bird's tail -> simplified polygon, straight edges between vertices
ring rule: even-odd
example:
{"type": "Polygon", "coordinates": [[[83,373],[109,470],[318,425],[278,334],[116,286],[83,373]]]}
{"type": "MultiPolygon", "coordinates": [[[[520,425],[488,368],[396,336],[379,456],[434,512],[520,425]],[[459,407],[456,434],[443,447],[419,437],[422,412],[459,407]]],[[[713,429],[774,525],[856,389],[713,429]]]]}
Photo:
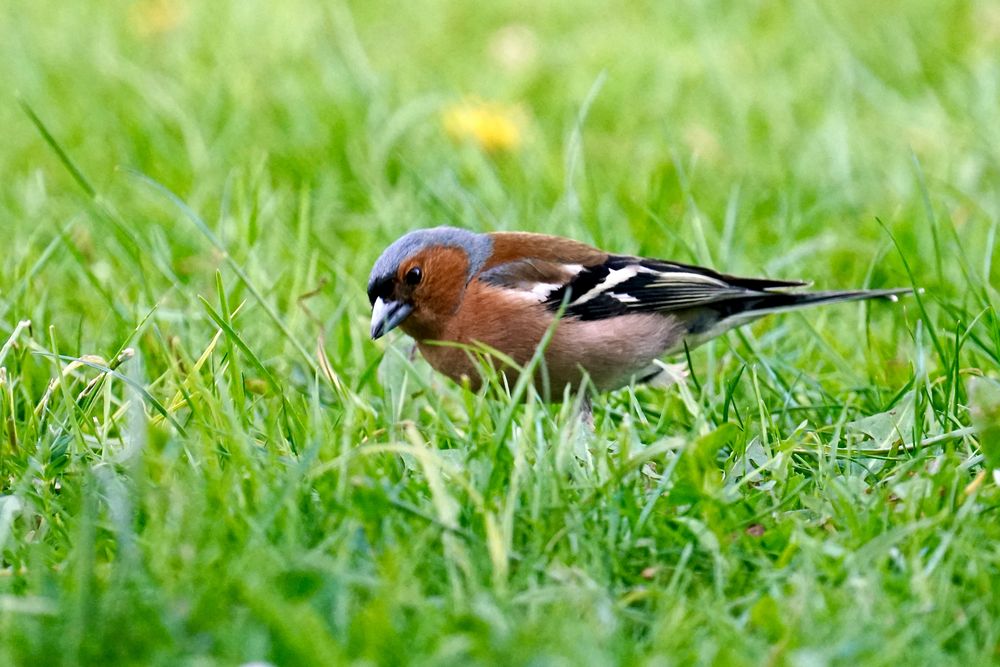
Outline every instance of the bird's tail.
{"type": "Polygon", "coordinates": [[[899,296],[913,293],[911,288],[894,289],[797,292],[783,291],[755,290],[709,305],[692,314],[687,322],[688,330],[684,342],[691,347],[697,346],[729,330],[749,323],[766,315],[817,305],[832,303],[876,299],[898,300],[899,296]]]}
{"type": "Polygon", "coordinates": [[[804,292],[800,293],[790,292],[760,292],[743,296],[717,303],[715,307],[723,320],[732,318],[739,319],[755,319],[762,316],[815,305],[831,303],[876,299],[898,300],[899,296],[913,293],[911,288],[896,288],[896,289],[824,291],[804,292]]]}

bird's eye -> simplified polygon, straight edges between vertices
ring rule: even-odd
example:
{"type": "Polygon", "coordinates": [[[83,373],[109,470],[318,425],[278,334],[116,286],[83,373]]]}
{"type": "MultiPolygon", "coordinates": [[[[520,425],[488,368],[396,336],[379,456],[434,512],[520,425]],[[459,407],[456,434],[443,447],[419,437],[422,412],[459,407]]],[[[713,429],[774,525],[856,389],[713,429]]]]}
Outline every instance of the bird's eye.
{"type": "Polygon", "coordinates": [[[414,286],[420,283],[422,279],[422,270],[418,267],[413,267],[406,273],[405,277],[405,281],[407,285],[414,286]]]}

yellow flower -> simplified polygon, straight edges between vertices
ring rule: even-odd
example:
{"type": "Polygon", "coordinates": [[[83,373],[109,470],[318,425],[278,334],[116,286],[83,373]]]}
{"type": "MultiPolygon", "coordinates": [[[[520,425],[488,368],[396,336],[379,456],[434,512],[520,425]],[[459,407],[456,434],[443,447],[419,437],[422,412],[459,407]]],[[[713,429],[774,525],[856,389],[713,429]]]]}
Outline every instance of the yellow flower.
{"type": "Polygon", "coordinates": [[[470,100],[452,106],[445,110],[442,117],[442,123],[447,134],[457,141],[470,141],[489,153],[509,152],[518,149],[522,142],[522,131],[524,120],[524,114],[520,107],[470,100]]]}
{"type": "Polygon", "coordinates": [[[188,6],[181,0],[139,0],[130,7],[129,14],[129,21],[134,32],[145,37],[151,37],[168,32],[179,26],[188,16],[188,6]]]}

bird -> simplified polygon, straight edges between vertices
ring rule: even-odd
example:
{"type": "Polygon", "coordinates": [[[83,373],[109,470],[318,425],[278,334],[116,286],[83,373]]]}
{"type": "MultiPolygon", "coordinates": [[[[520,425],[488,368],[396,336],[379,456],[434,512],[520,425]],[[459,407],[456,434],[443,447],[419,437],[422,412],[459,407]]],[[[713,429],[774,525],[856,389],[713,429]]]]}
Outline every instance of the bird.
{"type": "Polygon", "coordinates": [[[661,358],[698,345],[766,315],[813,305],[870,299],[896,299],[910,289],[799,291],[809,284],[803,281],[739,277],[684,263],[608,252],[569,238],[526,232],[477,232],[449,226],[412,230],[390,244],[374,262],[366,288],[372,310],[370,335],[373,341],[398,328],[415,340],[417,349],[435,371],[477,390],[485,379],[479,362],[486,360],[513,383],[549,334],[542,359],[531,381],[546,401],[557,401],[589,382],[593,391],[610,391],[633,383],[670,382],[661,358]]]}

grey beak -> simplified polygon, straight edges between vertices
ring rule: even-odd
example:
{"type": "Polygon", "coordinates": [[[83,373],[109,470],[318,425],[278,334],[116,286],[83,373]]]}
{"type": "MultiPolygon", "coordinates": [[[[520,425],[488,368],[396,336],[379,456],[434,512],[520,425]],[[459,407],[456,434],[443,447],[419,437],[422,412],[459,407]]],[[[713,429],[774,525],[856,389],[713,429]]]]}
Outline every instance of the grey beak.
{"type": "Polygon", "coordinates": [[[377,298],[372,308],[371,331],[371,337],[374,341],[395,328],[409,316],[413,309],[412,305],[399,301],[385,301],[381,298],[377,298]]]}

